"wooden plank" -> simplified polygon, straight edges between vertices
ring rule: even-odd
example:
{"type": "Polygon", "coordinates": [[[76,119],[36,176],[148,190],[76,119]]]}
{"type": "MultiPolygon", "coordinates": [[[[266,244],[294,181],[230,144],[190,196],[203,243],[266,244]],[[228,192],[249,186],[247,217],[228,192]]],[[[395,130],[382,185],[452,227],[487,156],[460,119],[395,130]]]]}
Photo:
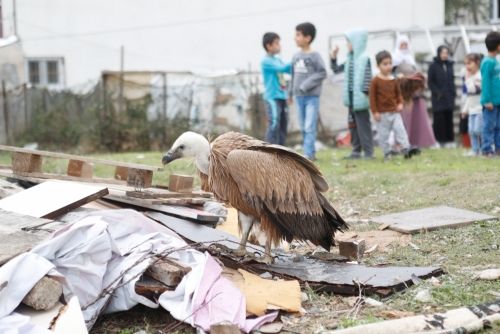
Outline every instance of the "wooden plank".
{"type": "Polygon", "coordinates": [[[159,167],[141,164],[107,160],[105,159],[95,158],[70,154],[55,152],[40,150],[34,150],[4,145],[0,145],[0,151],[8,151],[12,152],[32,154],[42,156],[63,159],[71,159],[113,166],[120,166],[128,168],[133,168],[154,171],[162,171],[163,167],[159,167]]]}
{"type": "Polygon", "coordinates": [[[93,201],[106,195],[109,193],[106,187],[81,183],[50,180],[0,200],[0,208],[6,210],[41,218],[55,218],[84,204],[93,201]]]}
{"type": "Polygon", "coordinates": [[[41,172],[42,160],[41,156],[37,154],[33,154],[17,152],[12,152],[12,170],[18,172],[41,172]]]}
{"type": "Polygon", "coordinates": [[[122,195],[117,195],[113,190],[110,194],[105,196],[104,199],[109,200],[120,203],[127,204],[134,207],[139,207],[152,210],[161,212],[170,215],[178,217],[185,218],[197,221],[201,223],[211,223],[213,224],[219,221],[219,216],[200,210],[184,207],[170,205],[166,205],[154,204],[149,200],[137,199],[132,198],[122,195]]]}
{"type": "Polygon", "coordinates": [[[192,198],[209,199],[213,197],[212,193],[200,191],[194,191],[190,193],[184,193],[174,192],[153,187],[153,188],[141,191],[127,191],[126,195],[130,197],[145,199],[160,199],[181,198],[185,198],[187,197],[192,198]]]}
{"type": "Polygon", "coordinates": [[[68,163],[67,171],[67,175],[82,178],[92,178],[93,174],[93,166],[89,163],[84,161],[78,160],[70,159],[68,163]]]}
{"type": "Polygon", "coordinates": [[[373,218],[372,221],[381,224],[388,224],[390,229],[404,233],[417,233],[423,230],[429,231],[444,228],[460,227],[471,224],[477,221],[496,219],[496,217],[482,214],[471,211],[444,206],[433,207],[396,213],[373,218]]]}
{"type": "Polygon", "coordinates": [[[92,178],[85,178],[66,175],[47,173],[42,173],[36,172],[32,173],[18,172],[14,173],[13,171],[7,170],[0,170],[0,176],[36,183],[41,183],[48,179],[66,181],[72,181],[90,183],[94,183],[120,185],[126,185],[126,181],[122,181],[109,178],[100,178],[96,177],[92,178]]]}
{"type": "Polygon", "coordinates": [[[169,178],[169,190],[174,192],[185,193],[191,193],[193,189],[193,185],[194,179],[192,176],[181,175],[177,174],[172,174],[169,178]]]}

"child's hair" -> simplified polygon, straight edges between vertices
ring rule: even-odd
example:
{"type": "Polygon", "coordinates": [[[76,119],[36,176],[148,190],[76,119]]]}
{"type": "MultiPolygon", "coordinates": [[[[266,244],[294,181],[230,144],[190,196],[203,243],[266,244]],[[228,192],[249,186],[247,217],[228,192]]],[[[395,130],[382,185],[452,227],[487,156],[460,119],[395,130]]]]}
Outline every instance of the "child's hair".
{"type": "Polygon", "coordinates": [[[500,43],[500,32],[496,31],[492,31],[488,33],[485,39],[485,44],[488,51],[492,52],[496,50],[497,50],[498,46],[500,43]]]}
{"type": "Polygon", "coordinates": [[[376,57],[376,61],[377,65],[380,65],[381,62],[386,59],[392,59],[392,57],[390,53],[388,51],[384,50],[377,53],[375,59],[376,57]]]}
{"type": "Polygon", "coordinates": [[[273,32],[267,32],[263,35],[263,39],[262,41],[264,49],[267,51],[267,45],[271,44],[276,40],[278,39],[279,40],[280,38],[278,34],[273,32]]]}
{"type": "Polygon", "coordinates": [[[476,63],[479,66],[481,62],[482,56],[481,54],[477,53],[470,53],[465,56],[465,60],[468,61],[476,63]]]}
{"type": "Polygon", "coordinates": [[[311,38],[310,42],[311,44],[314,39],[316,34],[316,30],[315,26],[311,23],[307,22],[299,24],[298,24],[295,29],[300,32],[301,32],[303,36],[310,36],[311,38]]]}

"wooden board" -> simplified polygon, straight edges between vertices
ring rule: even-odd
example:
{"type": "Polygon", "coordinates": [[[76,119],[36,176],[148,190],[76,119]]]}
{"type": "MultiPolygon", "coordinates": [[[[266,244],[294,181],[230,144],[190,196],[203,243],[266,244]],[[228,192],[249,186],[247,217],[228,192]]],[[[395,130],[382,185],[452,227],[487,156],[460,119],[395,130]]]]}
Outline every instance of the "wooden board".
{"type": "Polygon", "coordinates": [[[115,194],[115,192],[111,192],[110,194],[105,196],[104,199],[109,200],[116,202],[130,205],[136,207],[140,207],[146,209],[157,211],[170,215],[178,217],[185,218],[197,221],[203,223],[214,224],[219,221],[219,216],[204,211],[186,207],[170,205],[153,204],[152,200],[132,198],[126,196],[120,195],[115,194]]]}
{"type": "Polygon", "coordinates": [[[0,208],[5,210],[41,218],[55,218],[67,212],[84,204],[95,200],[108,194],[108,190],[105,186],[92,185],[74,182],[56,181],[50,180],[0,200],[0,208]]]}
{"type": "Polygon", "coordinates": [[[91,162],[105,165],[116,166],[154,171],[160,171],[164,168],[159,167],[141,164],[121,162],[83,156],[54,152],[39,150],[34,150],[4,145],[0,145],[0,151],[6,151],[24,153],[48,157],[63,159],[78,160],[87,162],[91,162]]]}
{"type": "Polygon", "coordinates": [[[372,221],[381,224],[388,224],[390,229],[400,232],[412,234],[420,232],[422,230],[434,230],[442,228],[450,228],[463,226],[471,224],[477,221],[495,219],[496,217],[461,209],[444,206],[433,207],[385,215],[373,218],[372,221]]]}

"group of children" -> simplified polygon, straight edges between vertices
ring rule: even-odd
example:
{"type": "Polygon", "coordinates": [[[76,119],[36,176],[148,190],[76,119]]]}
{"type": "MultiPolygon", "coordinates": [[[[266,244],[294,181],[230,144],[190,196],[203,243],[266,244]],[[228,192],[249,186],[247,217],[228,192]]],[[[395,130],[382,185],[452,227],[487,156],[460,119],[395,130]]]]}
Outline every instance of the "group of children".
{"type": "MultiPolygon", "coordinates": [[[[344,72],[343,103],[348,109],[348,123],[351,135],[352,153],[346,158],[355,159],[363,158],[373,159],[373,140],[370,116],[370,109],[376,123],[378,138],[386,159],[390,159],[393,151],[388,139],[392,132],[406,159],[419,152],[418,148],[411,147],[402,119],[403,97],[398,80],[393,74],[394,67],[391,54],[387,51],[381,51],[375,56],[379,72],[373,79],[369,55],[365,53],[367,42],[367,32],[359,30],[346,33],[348,56],[344,64],[337,64],[338,46],[331,53],[331,68],[335,74],[344,72]]],[[[297,105],[299,123],[303,138],[304,156],[315,161],[315,146],[319,109],[319,100],[322,84],[327,75],[325,65],[319,53],[310,48],[316,34],[316,29],[312,23],[303,23],[296,26],[295,42],[300,49],[289,64],[285,63],[277,56],[280,52],[280,37],[275,33],[266,33],[263,38],[263,46],[267,53],[261,63],[265,89],[264,97],[268,118],[268,128],[266,134],[266,141],[276,144],[284,145],[286,137],[288,114],[288,106],[294,98],[297,105]],[[291,84],[287,87],[283,76],[284,72],[292,75],[291,84]]],[[[500,51],[499,32],[490,32],[485,40],[489,55],[481,63],[478,55],[467,55],[466,60],[467,73],[464,82],[464,91],[466,99],[463,111],[470,119],[469,125],[474,153],[479,153],[481,147],[483,155],[500,154],[500,64],[496,57],[500,51]]],[[[437,101],[442,96],[435,95],[437,101]]]]}

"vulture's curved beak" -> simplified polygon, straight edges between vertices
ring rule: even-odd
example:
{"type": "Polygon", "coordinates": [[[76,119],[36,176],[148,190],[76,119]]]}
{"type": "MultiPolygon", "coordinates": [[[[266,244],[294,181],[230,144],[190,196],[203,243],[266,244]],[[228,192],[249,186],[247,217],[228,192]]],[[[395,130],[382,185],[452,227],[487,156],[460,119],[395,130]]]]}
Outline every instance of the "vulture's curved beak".
{"type": "Polygon", "coordinates": [[[162,158],[162,164],[165,165],[175,160],[180,158],[181,156],[180,152],[176,151],[168,151],[162,158]]]}

